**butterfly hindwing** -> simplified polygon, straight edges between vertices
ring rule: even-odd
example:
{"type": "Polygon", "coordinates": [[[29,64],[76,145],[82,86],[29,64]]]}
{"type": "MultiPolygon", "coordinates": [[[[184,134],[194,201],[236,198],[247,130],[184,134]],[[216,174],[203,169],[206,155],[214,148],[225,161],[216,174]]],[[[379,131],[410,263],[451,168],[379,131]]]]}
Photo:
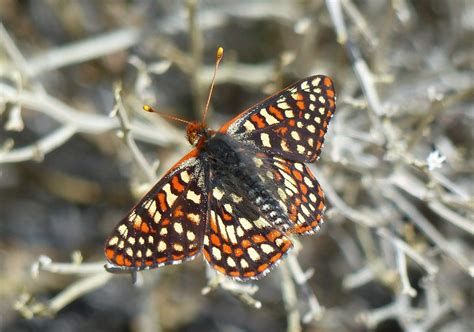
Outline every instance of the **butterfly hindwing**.
{"type": "Polygon", "coordinates": [[[169,171],[145,196],[116,227],[106,243],[105,252],[107,259],[116,266],[138,270],[172,264],[176,264],[194,258],[202,248],[207,219],[208,200],[206,184],[206,171],[204,166],[197,156],[197,151],[193,150],[169,171]]]}
{"type": "Polygon", "coordinates": [[[292,85],[246,111],[230,121],[220,129],[221,133],[226,133],[241,141],[253,144],[265,152],[278,155],[286,159],[294,160],[302,162],[313,162],[319,156],[329,122],[335,110],[335,94],[332,81],[328,76],[318,75],[302,80],[292,85]]]}
{"type": "Polygon", "coordinates": [[[232,278],[240,280],[256,279],[264,275],[279,262],[292,246],[291,240],[279,229],[266,220],[252,204],[248,197],[223,185],[217,180],[213,184],[209,206],[210,210],[209,224],[205,235],[203,252],[208,263],[216,270],[232,278]]]}

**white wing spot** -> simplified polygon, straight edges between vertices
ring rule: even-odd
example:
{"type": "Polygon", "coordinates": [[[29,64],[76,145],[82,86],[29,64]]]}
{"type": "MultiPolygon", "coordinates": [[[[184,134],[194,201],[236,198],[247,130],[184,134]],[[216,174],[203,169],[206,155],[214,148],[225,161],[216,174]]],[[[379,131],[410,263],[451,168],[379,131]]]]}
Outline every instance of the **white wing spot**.
{"type": "Polygon", "coordinates": [[[306,150],[304,146],[300,145],[297,145],[297,151],[301,154],[303,154],[305,151],[306,150]]]}
{"type": "Polygon", "coordinates": [[[192,201],[197,204],[200,204],[201,200],[201,194],[197,194],[193,191],[192,190],[188,190],[186,197],[188,199],[192,201]]]}
{"type": "Polygon", "coordinates": [[[164,241],[160,241],[157,247],[158,252],[162,252],[166,250],[167,246],[165,242],[164,241]]]}
{"type": "Polygon", "coordinates": [[[176,232],[176,233],[181,234],[183,233],[183,228],[181,223],[175,222],[173,225],[173,227],[176,232]]]}
{"type": "Polygon", "coordinates": [[[221,200],[224,194],[224,192],[220,190],[217,187],[213,189],[213,197],[217,199],[217,200],[221,200]]]}
{"type": "Polygon", "coordinates": [[[195,232],[189,231],[187,231],[187,239],[190,241],[194,241],[196,237],[194,233],[195,232]]]}
{"type": "Polygon", "coordinates": [[[274,250],[272,246],[268,244],[263,243],[260,247],[265,254],[268,254],[273,252],[274,250]]]}
{"type": "Polygon", "coordinates": [[[248,120],[244,123],[243,127],[244,126],[245,127],[247,131],[251,131],[255,130],[255,127],[253,123],[248,120]]]}
{"type": "Polygon", "coordinates": [[[126,237],[128,233],[128,229],[126,225],[123,224],[119,226],[118,229],[119,234],[123,236],[124,237],[126,237]]]}
{"type": "Polygon", "coordinates": [[[286,117],[289,118],[294,118],[294,112],[290,110],[288,110],[284,112],[286,117]]]}
{"type": "Polygon", "coordinates": [[[299,141],[301,138],[298,132],[296,131],[292,131],[291,133],[291,137],[297,141],[299,141]]]}
{"type": "Polygon", "coordinates": [[[213,247],[212,249],[212,253],[213,257],[217,260],[221,260],[222,257],[221,252],[217,247],[213,247]]]}
{"type": "Polygon", "coordinates": [[[236,265],[235,261],[230,257],[228,257],[227,260],[227,265],[231,267],[235,267],[236,265]]]}
{"type": "Polygon", "coordinates": [[[170,184],[168,182],[164,187],[163,185],[163,189],[165,193],[167,203],[170,208],[178,197],[172,193],[170,184]]]}
{"type": "Polygon", "coordinates": [[[276,118],[269,114],[265,108],[261,110],[260,113],[265,119],[267,123],[267,124],[271,125],[279,123],[279,122],[276,118]]]}
{"type": "Polygon", "coordinates": [[[117,236],[115,236],[111,238],[108,243],[110,245],[115,245],[117,244],[119,240],[117,236]]]}
{"type": "Polygon", "coordinates": [[[245,218],[239,218],[239,221],[242,226],[245,230],[249,230],[253,228],[252,224],[245,218]]]}
{"type": "Polygon", "coordinates": [[[258,253],[254,248],[251,247],[247,249],[247,252],[250,258],[254,261],[258,261],[260,259],[260,255],[258,253]]]}
{"type": "Polygon", "coordinates": [[[268,134],[267,133],[263,133],[260,135],[263,146],[267,147],[271,147],[270,138],[268,134]]]}
{"type": "Polygon", "coordinates": [[[182,181],[186,183],[188,183],[190,181],[190,177],[188,172],[186,171],[182,171],[184,172],[181,172],[180,176],[182,181]]]}

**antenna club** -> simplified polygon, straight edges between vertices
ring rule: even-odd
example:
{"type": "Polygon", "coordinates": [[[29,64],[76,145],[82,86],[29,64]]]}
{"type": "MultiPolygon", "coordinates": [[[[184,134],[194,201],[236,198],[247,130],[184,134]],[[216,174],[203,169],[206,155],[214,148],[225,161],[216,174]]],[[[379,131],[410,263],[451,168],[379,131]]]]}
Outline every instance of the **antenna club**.
{"type": "Polygon", "coordinates": [[[224,54],[224,49],[221,47],[219,47],[216,53],[216,57],[218,61],[221,60],[224,54]]]}
{"type": "Polygon", "coordinates": [[[144,105],[143,108],[144,111],[149,112],[154,112],[153,108],[148,105],[144,105]]]}

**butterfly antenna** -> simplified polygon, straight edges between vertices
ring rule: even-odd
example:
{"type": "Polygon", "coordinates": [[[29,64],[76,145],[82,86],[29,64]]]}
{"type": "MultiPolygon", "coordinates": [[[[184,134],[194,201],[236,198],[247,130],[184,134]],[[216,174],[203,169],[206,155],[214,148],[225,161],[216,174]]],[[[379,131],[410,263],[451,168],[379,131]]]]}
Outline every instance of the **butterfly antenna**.
{"type": "Polygon", "coordinates": [[[155,113],[161,116],[169,119],[187,124],[191,124],[191,122],[174,116],[164,113],[158,111],[154,109],[150,106],[148,105],[144,105],[143,108],[144,111],[152,113],[155,113]]]}
{"type": "Polygon", "coordinates": [[[219,47],[216,53],[216,60],[214,72],[212,80],[206,105],[203,115],[202,122],[204,123],[208,111],[213,90],[215,82],[217,72],[218,68],[219,65],[224,53],[224,49],[221,47],[219,47]]]}

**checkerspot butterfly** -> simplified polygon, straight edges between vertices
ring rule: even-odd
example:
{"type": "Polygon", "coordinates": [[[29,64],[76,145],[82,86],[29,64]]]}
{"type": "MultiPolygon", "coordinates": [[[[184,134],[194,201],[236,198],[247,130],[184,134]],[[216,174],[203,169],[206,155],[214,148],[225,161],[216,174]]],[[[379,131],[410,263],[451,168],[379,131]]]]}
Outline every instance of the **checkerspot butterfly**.
{"type": "Polygon", "coordinates": [[[335,110],[335,94],[332,81],[329,77],[318,75],[301,80],[243,112],[216,131],[206,128],[204,121],[188,123],[187,138],[194,148],[162,177],[158,182],[115,228],[105,245],[105,254],[109,262],[116,268],[134,271],[178,263],[195,258],[201,251],[211,267],[229,277],[240,280],[256,279],[264,275],[281,260],[293,245],[291,239],[292,234],[310,234],[319,229],[325,204],[322,189],[306,165],[316,160],[320,154],[328,124],[335,110]]]}

